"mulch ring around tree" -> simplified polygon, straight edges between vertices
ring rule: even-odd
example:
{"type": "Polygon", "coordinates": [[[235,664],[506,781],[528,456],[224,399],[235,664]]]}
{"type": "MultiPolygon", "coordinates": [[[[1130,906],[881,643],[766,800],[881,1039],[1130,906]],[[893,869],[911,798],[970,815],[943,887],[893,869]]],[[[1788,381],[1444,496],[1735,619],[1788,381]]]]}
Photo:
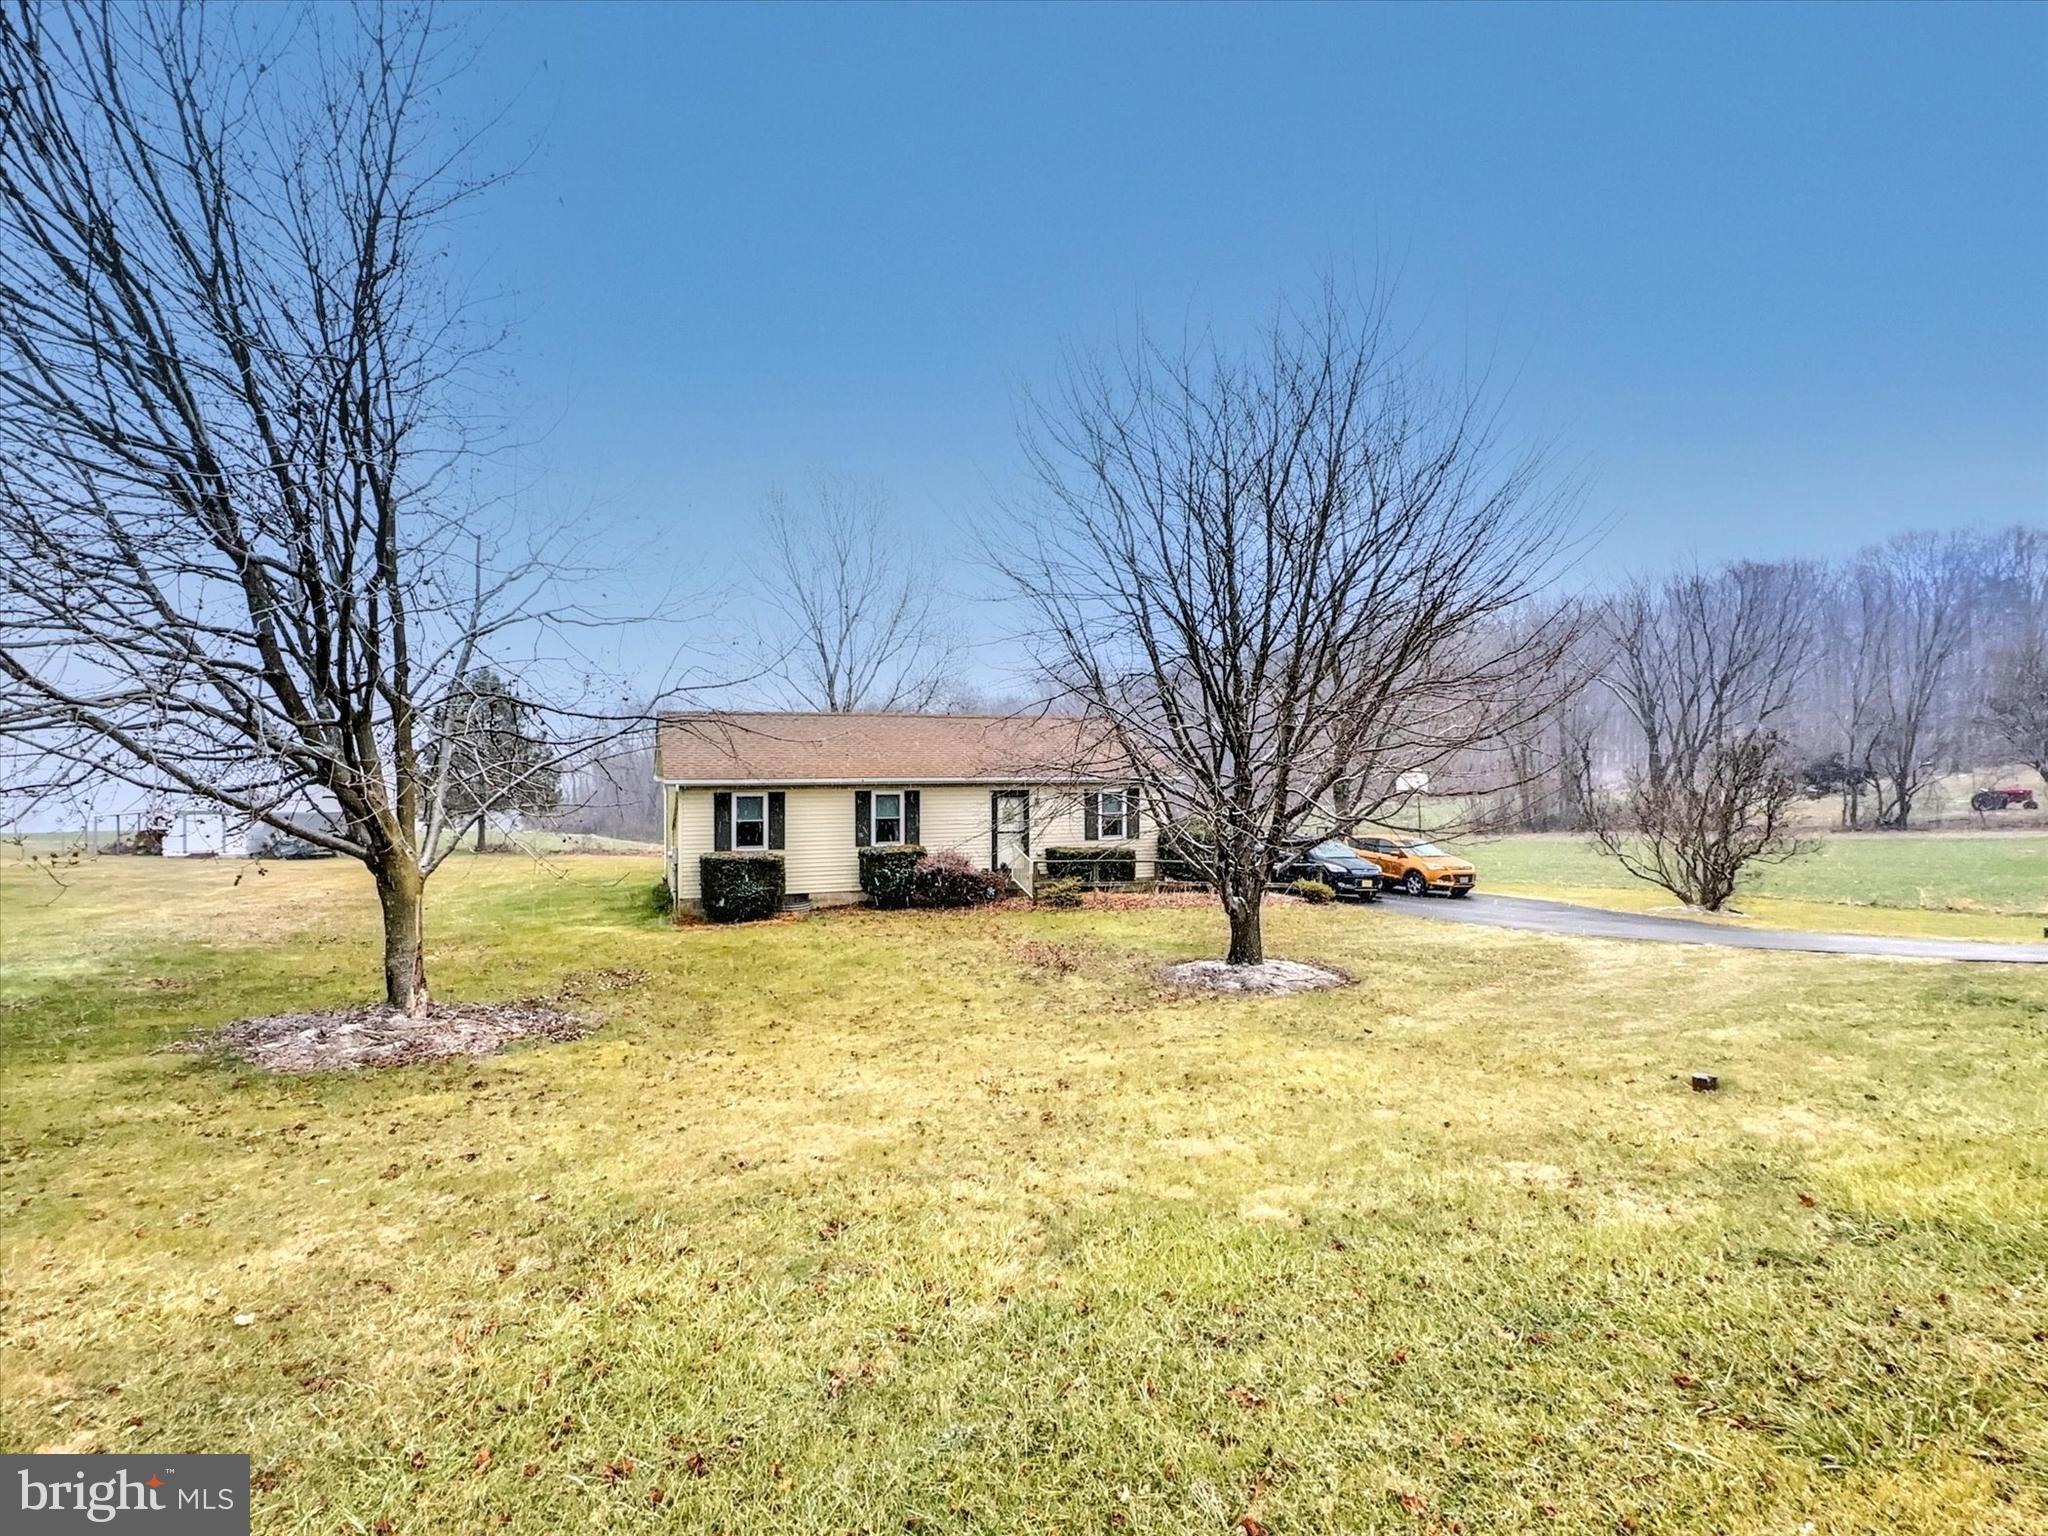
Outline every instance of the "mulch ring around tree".
{"type": "Polygon", "coordinates": [[[1175,989],[1237,996],[1282,996],[1349,985],[1351,978],[1342,972],[1329,968],[1284,960],[1267,960],[1253,965],[1234,965],[1222,960],[1199,960],[1167,966],[1158,973],[1160,981],[1175,989]]]}
{"type": "Polygon", "coordinates": [[[339,1010],[280,1014],[237,1021],[179,1044],[176,1049],[229,1055],[270,1072],[302,1072],[397,1066],[442,1059],[491,1055],[516,1039],[571,1040],[590,1032],[592,1024],[546,1002],[528,1001],[502,1004],[434,1003],[418,1018],[380,1003],[339,1010]]]}
{"type": "Polygon", "coordinates": [[[289,1013],[240,1020],[179,1043],[173,1049],[231,1056],[265,1070],[285,1073],[399,1066],[427,1061],[492,1055],[518,1039],[555,1042],[579,1039],[599,1026],[593,1021],[557,1005],[560,1001],[629,988],[645,980],[645,974],[627,967],[574,973],[564,981],[554,999],[538,998],[502,1003],[434,1003],[418,1018],[380,1003],[336,1010],[289,1013]]]}

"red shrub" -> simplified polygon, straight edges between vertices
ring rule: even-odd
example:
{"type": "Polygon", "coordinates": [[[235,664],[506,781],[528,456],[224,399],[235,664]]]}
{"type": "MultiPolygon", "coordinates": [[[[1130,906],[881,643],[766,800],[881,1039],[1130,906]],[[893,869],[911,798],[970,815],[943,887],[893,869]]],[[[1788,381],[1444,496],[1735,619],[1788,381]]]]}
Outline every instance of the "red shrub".
{"type": "Polygon", "coordinates": [[[1002,877],[988,871],[975,869],[961,853],[947,850],[924,855],[917,862],[910,876],[910,904],[917,907],[946,908],[968,907],[992,900],[1001,893],[1002,877]]]}

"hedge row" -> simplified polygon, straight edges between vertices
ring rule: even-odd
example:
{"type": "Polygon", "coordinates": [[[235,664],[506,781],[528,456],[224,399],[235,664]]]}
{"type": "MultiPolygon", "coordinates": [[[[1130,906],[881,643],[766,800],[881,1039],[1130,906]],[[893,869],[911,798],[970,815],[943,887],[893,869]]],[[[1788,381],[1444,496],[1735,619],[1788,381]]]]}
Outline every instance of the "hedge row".
{"type": "Polygon", "coordinates": [[[1135,882],[1136,876],[1136,850],[1129,847],[1083,847],[1050,847],[1045,851],[1044,862],[1046,877],[1053,880],[1076,879],[1088,885],[1135,882]]]}
{"type": "MultiPolygon", "coordinates": [[[[859,883],[874,907],[966,907],[990,900],[1001,894],[1002,877],[974,868],[962,854],[944,851],[927,857],[921,848],[910,846],[859,850],[859,883]]],[[[777,853],[729,852],[705,855],[700,858],[700,886],[703,914],[714,922],[743,922],[774,916],[783,908],[786,880],[783,857],[777,853]]]]}
{"type": "Polygon", "coordinates": [[[925,851],[918,845],[896,847],[859,849],[859,885],[874,907],[890,909],[907,907],[910,903],[912,874],[925,851]]]}
{"type": "Polygon", "coordinates": [[[700,889],[703,912],[711,921],[724,923],[756,920],[776,915],[781,911],[785,892],[785,870],[783,857],[775,853],[713,853],[700,857],[700,889]]]}

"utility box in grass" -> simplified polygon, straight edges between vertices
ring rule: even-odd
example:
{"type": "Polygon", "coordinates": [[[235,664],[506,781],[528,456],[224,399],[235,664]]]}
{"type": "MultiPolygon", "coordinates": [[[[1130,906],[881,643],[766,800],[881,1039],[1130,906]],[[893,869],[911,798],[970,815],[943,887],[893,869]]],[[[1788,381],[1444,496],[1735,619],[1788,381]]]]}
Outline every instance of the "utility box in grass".
{"type": "Polygon", "coordinates": [[[769,853],[714,853],[700,857],[700,899],[704,915],[712,921],[726,923],[758,920],[779,914],[783,905],[786,882],[783,856],[769,853]]]}

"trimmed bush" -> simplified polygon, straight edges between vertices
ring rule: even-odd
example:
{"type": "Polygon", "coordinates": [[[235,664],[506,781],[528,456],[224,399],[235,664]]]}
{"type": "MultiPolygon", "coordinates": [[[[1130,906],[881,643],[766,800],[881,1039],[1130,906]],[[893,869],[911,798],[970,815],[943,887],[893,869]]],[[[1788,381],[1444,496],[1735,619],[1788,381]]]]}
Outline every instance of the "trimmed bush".
{"type": "Polygon", "coordinates": [[[911,877],[924,852],[920,846],[907,845],[900,847],[860,849],[858,854],[860,887],[869,897],[870,904],[878,908],[899,909],[909,905],[911,877]]]}
{"type": "Polygon", "coordinates": [[[777,915],[782,909],[785,889],[784,859],[777,853],[713,853],[700,857],[700,881],[701,903],[706,918],[723,923],[757,920],[777,915]]]}
{"type": "Polygon", "coordinates": [[[1034,904],[1055,910],[1075,910],[1083,905],[1083,882],[1072,876],[1040,880],[1035,886],[1033,896],[1034,904]]]}
{"type": "Polygon", "coordinates": [[[1052,879],[1074,879],[1091,886],[1109,883],[1134,882],[1136,878],[1136,852],[1132,848],[1111,846],[1053,847],[1046,850],[1044,860],[1047,875],[1052,879]]]}
{"type": "Polygon", "coordinates": [[[1335,892],[1332,886],[1322,881],[1304,878],[1293,881],[1288,888],[1291,894],[1314,905],[1334,901],[1335,892]]]}
{"type": "Polygon", "coordinates": [[[964,855],[952,850],[944,850],[922,857],[914,866],[910,878],[909,901],[912,906],[928,908],[963,908],[993,900],[998,893],[1001,877],[990,872],[976,869],[964,855]]]}

